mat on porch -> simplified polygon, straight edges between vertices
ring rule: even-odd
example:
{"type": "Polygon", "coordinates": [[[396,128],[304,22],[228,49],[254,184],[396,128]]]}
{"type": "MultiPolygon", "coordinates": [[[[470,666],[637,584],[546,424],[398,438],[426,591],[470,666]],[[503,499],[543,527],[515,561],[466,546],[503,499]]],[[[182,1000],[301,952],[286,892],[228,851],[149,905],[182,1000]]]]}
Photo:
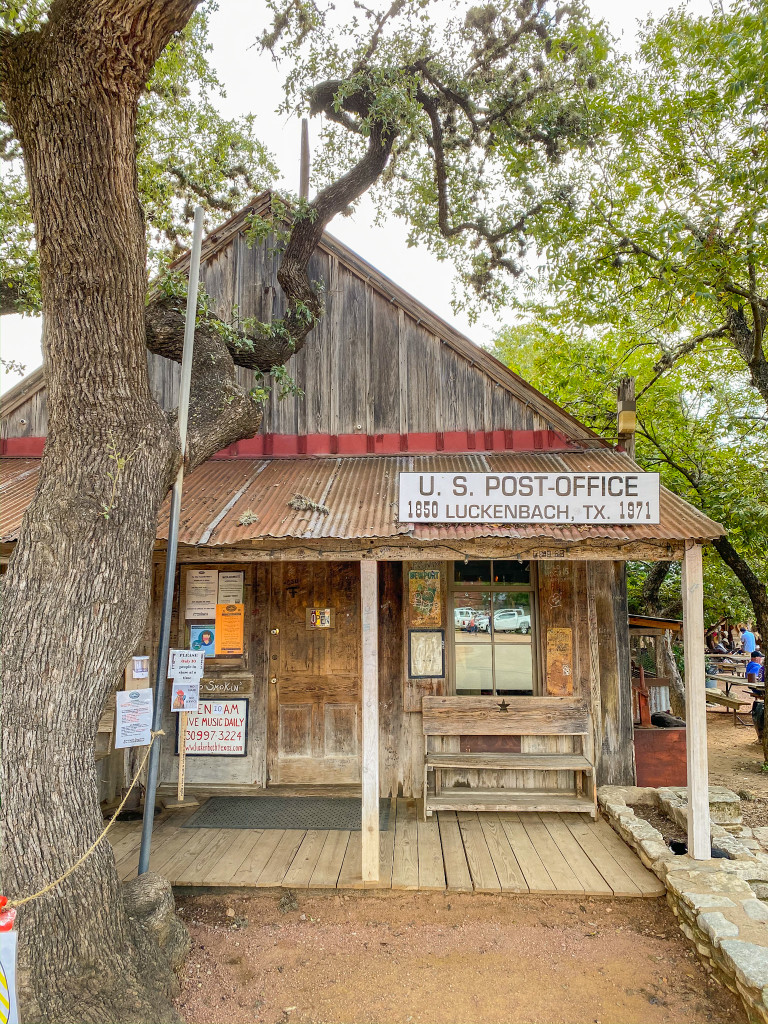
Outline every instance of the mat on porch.
{"type": "MultiPolygon", "coordinates": [[[[360,798],[315,797],[217,796],[208,799],[181,827],[188,828],[241,829],[280,830],[288,829],[361,831],[362,810],[360,798]]],[[[380,800],[380,831],[388,830],[391,801],[387,798],[380,800]]]]}

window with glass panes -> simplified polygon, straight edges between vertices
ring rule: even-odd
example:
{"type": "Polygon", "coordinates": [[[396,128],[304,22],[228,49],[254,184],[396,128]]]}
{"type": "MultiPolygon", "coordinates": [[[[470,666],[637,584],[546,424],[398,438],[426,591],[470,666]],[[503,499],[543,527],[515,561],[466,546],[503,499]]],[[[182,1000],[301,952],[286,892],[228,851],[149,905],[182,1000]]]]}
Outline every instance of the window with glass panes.
{"type": "Polygon", "coordinates": [[[514,560],[469,560],[465,562],[455,562],[451,589],[454,621],[452,652],[453,675],[456,695],[522,695],[535,693],[536,674],[534,589],[530,562],[514,560]]]}

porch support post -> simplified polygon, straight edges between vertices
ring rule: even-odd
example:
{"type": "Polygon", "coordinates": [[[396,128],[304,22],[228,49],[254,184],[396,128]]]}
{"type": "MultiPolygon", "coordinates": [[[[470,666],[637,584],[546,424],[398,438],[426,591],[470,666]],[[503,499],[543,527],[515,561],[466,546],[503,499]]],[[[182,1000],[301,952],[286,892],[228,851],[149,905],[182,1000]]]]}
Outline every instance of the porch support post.
{"type": "Polygon", "coordinates": [[[682,567],[683,633],[685,661],[685,685],[688,799],[687,812],[688,846],[689,855],[698,860],[708,860],[711,856],[710,820],[709,807],[704,642],[702,545],[694,543],[686,546],[682,567]]]}
{"type": "Polygon", "coordinates": [[[374,560],[364,560],[360,562],[362,621],[362,745],[362,882],[377,882],[379,878],[379,761],[378,630],[378,563],[374,560]]]}

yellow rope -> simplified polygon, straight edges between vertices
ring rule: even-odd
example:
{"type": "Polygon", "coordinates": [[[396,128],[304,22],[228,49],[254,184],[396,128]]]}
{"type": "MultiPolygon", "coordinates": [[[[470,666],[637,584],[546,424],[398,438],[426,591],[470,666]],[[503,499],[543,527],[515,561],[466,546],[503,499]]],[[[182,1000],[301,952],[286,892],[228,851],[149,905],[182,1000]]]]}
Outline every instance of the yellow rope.
{"type": "Polygon", "coordinates": [[[148,759],[153,744],[158,736],[163,736],[165,731],[161,730],[151,732],[151,739],[141,763],[125,795],[106,827],[89,848],[68,870],[58,878],[51,882],[38,892],[22,899],[8,901],[6,908],[17,908],[44,895],[56,887],[78,868],[97,848],[110,830],[127,801],[129,796],[140,776],[148,759]]]}

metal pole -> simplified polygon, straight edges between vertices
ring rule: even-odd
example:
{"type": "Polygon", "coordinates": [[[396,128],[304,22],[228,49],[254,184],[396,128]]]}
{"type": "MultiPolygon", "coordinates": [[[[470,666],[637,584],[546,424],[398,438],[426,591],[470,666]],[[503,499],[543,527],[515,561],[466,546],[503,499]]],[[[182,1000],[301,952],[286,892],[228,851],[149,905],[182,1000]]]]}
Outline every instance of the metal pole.
{"type": "MultiPolygon", "coordinates": [[[[162,728],[164,708],[177,551],[179,522],[184,468],[183,457],[172,490],[160,636],[156,672],[152,730],[155,732],[162,728]]],[[[199,206],[195,207],[193,239],[189,272],[178,417],[182,454],[186,455],[187,430],[196,311],[203,223],[203,209],[199,206]]],[[[156,739],[150,752],[148,767],[138,874],[148,872],[150,856],[161,741],[156,739]]]]}

